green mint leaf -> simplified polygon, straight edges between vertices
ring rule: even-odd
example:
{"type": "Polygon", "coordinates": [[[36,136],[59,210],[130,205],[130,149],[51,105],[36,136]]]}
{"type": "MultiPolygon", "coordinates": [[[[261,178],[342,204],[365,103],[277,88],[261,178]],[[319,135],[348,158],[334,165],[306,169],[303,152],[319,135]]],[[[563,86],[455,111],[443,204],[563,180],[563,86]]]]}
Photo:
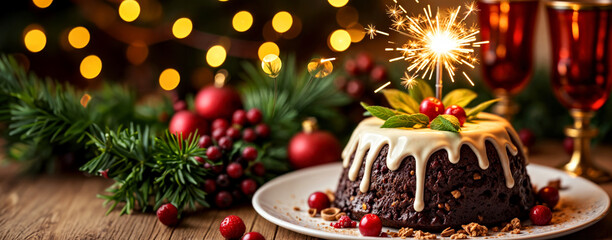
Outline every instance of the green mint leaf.
{"type": "Polygon", "coordinates": [[[500,98],[496,98],[498,99],[494,99],[487,101],[481,103],[475,107],[470,109],[467,109],[467,117],[469,118],[474,117],[479,113],[483,111],[489,107],[491,105],[501,100],[500,98]]]}
{"type": "Polygon", "coordinates": [[[394,108],[400,111],[407,113],[419,113],[419,103],[416,101],[408,94],[399,90],[393,89],[386,89],[382,91],[390,105],[394,108]]]}
{"type": "Polygon", "coordinates": [[[427,126],[429,119],[427,116],[421,113],[417,113],[413,114],[402,114],[391,117],[385,121],[385,123],[380,127],[383,128],[390,128],[409,127],[413,127],[417,125],[423,126],[427,126]]]}
{"type": "Polygon", "coordinates": [[[412,98],[418,103],[422,102],[425,98],[434,96],[433,90],[432,89],[426,81],[421,79],[416,79],[414,80],[418,82],[417,83],[413,88],[409,89],[409,93],[412,98]]]}
{"type": "Polygon", "coordinates": [[[455,116],[451,115],[441,114],[443,115],[438,115],[431,123],[430,125],[431,129],[436,130],[455,132],[459,132],[460,128],[460,124],[458,120],[455,116]]]}
{"type": "Polygon", "coordinates": [[[361,105],[372,115],[383,120],[386,120],[391,117],[397,115],[397,112],[392,109],[380,106],[369,106],[365,103],[361,102],[361,105]]]}
{"type": "Polygon", "coordinates": [[[448,107],[452,105],[457,105],[462,107],[463,108],[468,105],[471,101],[477,97],[477,94],[471,90],[467,89],[456,89],[446,94],[442,101],[444,106],[448,107]]]}

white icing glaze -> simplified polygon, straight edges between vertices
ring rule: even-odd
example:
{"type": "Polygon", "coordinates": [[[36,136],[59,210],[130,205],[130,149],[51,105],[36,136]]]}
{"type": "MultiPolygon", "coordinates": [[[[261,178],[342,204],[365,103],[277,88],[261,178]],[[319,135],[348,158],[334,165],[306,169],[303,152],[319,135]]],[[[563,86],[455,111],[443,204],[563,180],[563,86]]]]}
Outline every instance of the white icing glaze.
{"type": "Polygon", "coordinates": [[[514,185],[514,180],[510,171],[509,160],[506,150],[507,148],[514,157],[518,152],[518,148],[512,144],[511,136],[521,144],[517,134],[511,125],[504,119],[496,115],[485,113],[480,113],[477,120],[472,123],[465,123],[460,133],[434,130],[428,128],[418,129],[396,129],[380,128],[384,121],[374,117],[363,120],[354,131],[342,154],[344,168],[348,167],[351,155],[355,152],[355,157],[347,175],[352,182],[356,180],[366,152],[367,152],[364,175],[360,184],[360,192],[367,192],[370,185],[371,172],[373,163],[381,149],[388,144],[389,148],[386,163],[388,168],[393,171],[398,169],[403,159],[410,155],[415,158],[416,191],[414,205],[414,209],[419,212],[423,210],[424,206],[423,197],[426,166],[429,158],[436,150],[445,149],[451,163],[457,163],[460,158],[460,148],[464,144],[470,147],[476,155],[481,169],[488,169],[489,163],[486,153],[485,141],[489,140],[498,152],[505,178],[507,187],[511,189],[514,185]]]}

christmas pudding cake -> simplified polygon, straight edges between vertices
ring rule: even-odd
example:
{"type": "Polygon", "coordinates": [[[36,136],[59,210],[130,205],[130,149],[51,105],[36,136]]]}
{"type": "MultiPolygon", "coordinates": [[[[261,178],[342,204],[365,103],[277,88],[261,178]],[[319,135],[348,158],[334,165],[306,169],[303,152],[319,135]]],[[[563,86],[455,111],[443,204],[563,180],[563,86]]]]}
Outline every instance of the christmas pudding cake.
{"type": "Polygon", "coordinates": [[[354,131],[342,154],[344,170],[341,175],[335,196],[334,205],[354,219],[359,219],[366,214],[371,213],[379,216],[384,226],[397,228],[408,227],[424,230],[441,230],[448,227],[456,227],[473,222],[490,225],[528,216],[528,211],[535,203],[535,198],[526,168],[527,160],[520,141],[511,125],[504,119],[495,115],[486,113],[477,113],[472,121],[466,122],[459,132],[440,131],[429,128],[381,128],[385,121],[374,117],[363,120],[354,131]]]}

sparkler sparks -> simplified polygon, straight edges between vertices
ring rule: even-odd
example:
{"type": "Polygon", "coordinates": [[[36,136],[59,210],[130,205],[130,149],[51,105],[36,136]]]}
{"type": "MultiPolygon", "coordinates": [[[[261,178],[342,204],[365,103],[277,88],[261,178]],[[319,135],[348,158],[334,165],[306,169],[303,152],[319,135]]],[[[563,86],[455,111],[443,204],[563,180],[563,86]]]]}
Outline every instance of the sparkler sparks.
{"type": "MultiPolygon", "coordinates": [[[[401,60],[409,62],[402,84],[407,88],[413,87],[416,82],[413,78],[418,77],[431,79],[436,71],[436,97],[440,98],[442,90],[442,77],[444,70],[453,83],[459,66],[464,65],[473,69],[477,59],[473,57],[475,48],[489,41],[477,41],[476,35],[480,32],[476,27],[467,27],[465,21],[476,9],[474,3],[465,4],[463,14],[461,5],[445,13],[438,9],[433,13],[430,4],[423,8],[423,14],[412,16],[405,15],[406,11],[396,0],[392,0],[395,5],[388,6],[387,13],[392,22],[390,30],[407,39],[393,47],[386,47],[385,51],[399,52],[400,56],[390,58],[390,62],[401,60]]],[[[368,25],[367,32],[372,39],[378,34],[389,36],[378,30],[372,25],[368,25]]],[[[473,82],[463,70],[462,74],[473,86],[473,82]]]]}

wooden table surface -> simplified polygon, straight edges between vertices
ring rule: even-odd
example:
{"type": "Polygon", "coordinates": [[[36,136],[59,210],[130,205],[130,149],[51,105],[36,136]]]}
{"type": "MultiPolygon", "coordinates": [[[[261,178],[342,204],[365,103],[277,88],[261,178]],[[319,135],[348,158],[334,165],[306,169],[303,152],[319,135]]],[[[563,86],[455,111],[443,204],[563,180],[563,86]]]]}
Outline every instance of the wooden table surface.
{"type": "MultiPolygon", "coordinates": [[[[222,239],[218,230],[221,220],[229,214],[239,215],[244,220],[248,231],[258,231],[268,239],[315,239],[276,226],[258,215],[251,206],[246,205],[227,210],[202,210],[186,214],[178,226],[173,228],[162,225],[153,213],[135,213],[131,215],[119,216],[119,211],[115,211],[105,216],[106,208],[102,206],[103,200],[95,197],[111,184],[111,181],[97,177],[88,177],[78,174],[46,175],[34,177],[17,176],[15,166],[0,168],[0,239],[148,239],[222,239]]],[[[558,165],[568,158],[562,147],[560,142],[543,142],[536,145],[530,156],[531,162],[552,166],[558,165]]],[[[612,238],[612,214],[608,214],[603,220],[588,228],[568,236],[564,239],[597,239],[612,238]]],[[[612,145],[595,147],[594,154],[598,162],[612,171],[612,145]]],[[[612,196],[612,182],[601,185],[610,196],[612,196]]]]}

